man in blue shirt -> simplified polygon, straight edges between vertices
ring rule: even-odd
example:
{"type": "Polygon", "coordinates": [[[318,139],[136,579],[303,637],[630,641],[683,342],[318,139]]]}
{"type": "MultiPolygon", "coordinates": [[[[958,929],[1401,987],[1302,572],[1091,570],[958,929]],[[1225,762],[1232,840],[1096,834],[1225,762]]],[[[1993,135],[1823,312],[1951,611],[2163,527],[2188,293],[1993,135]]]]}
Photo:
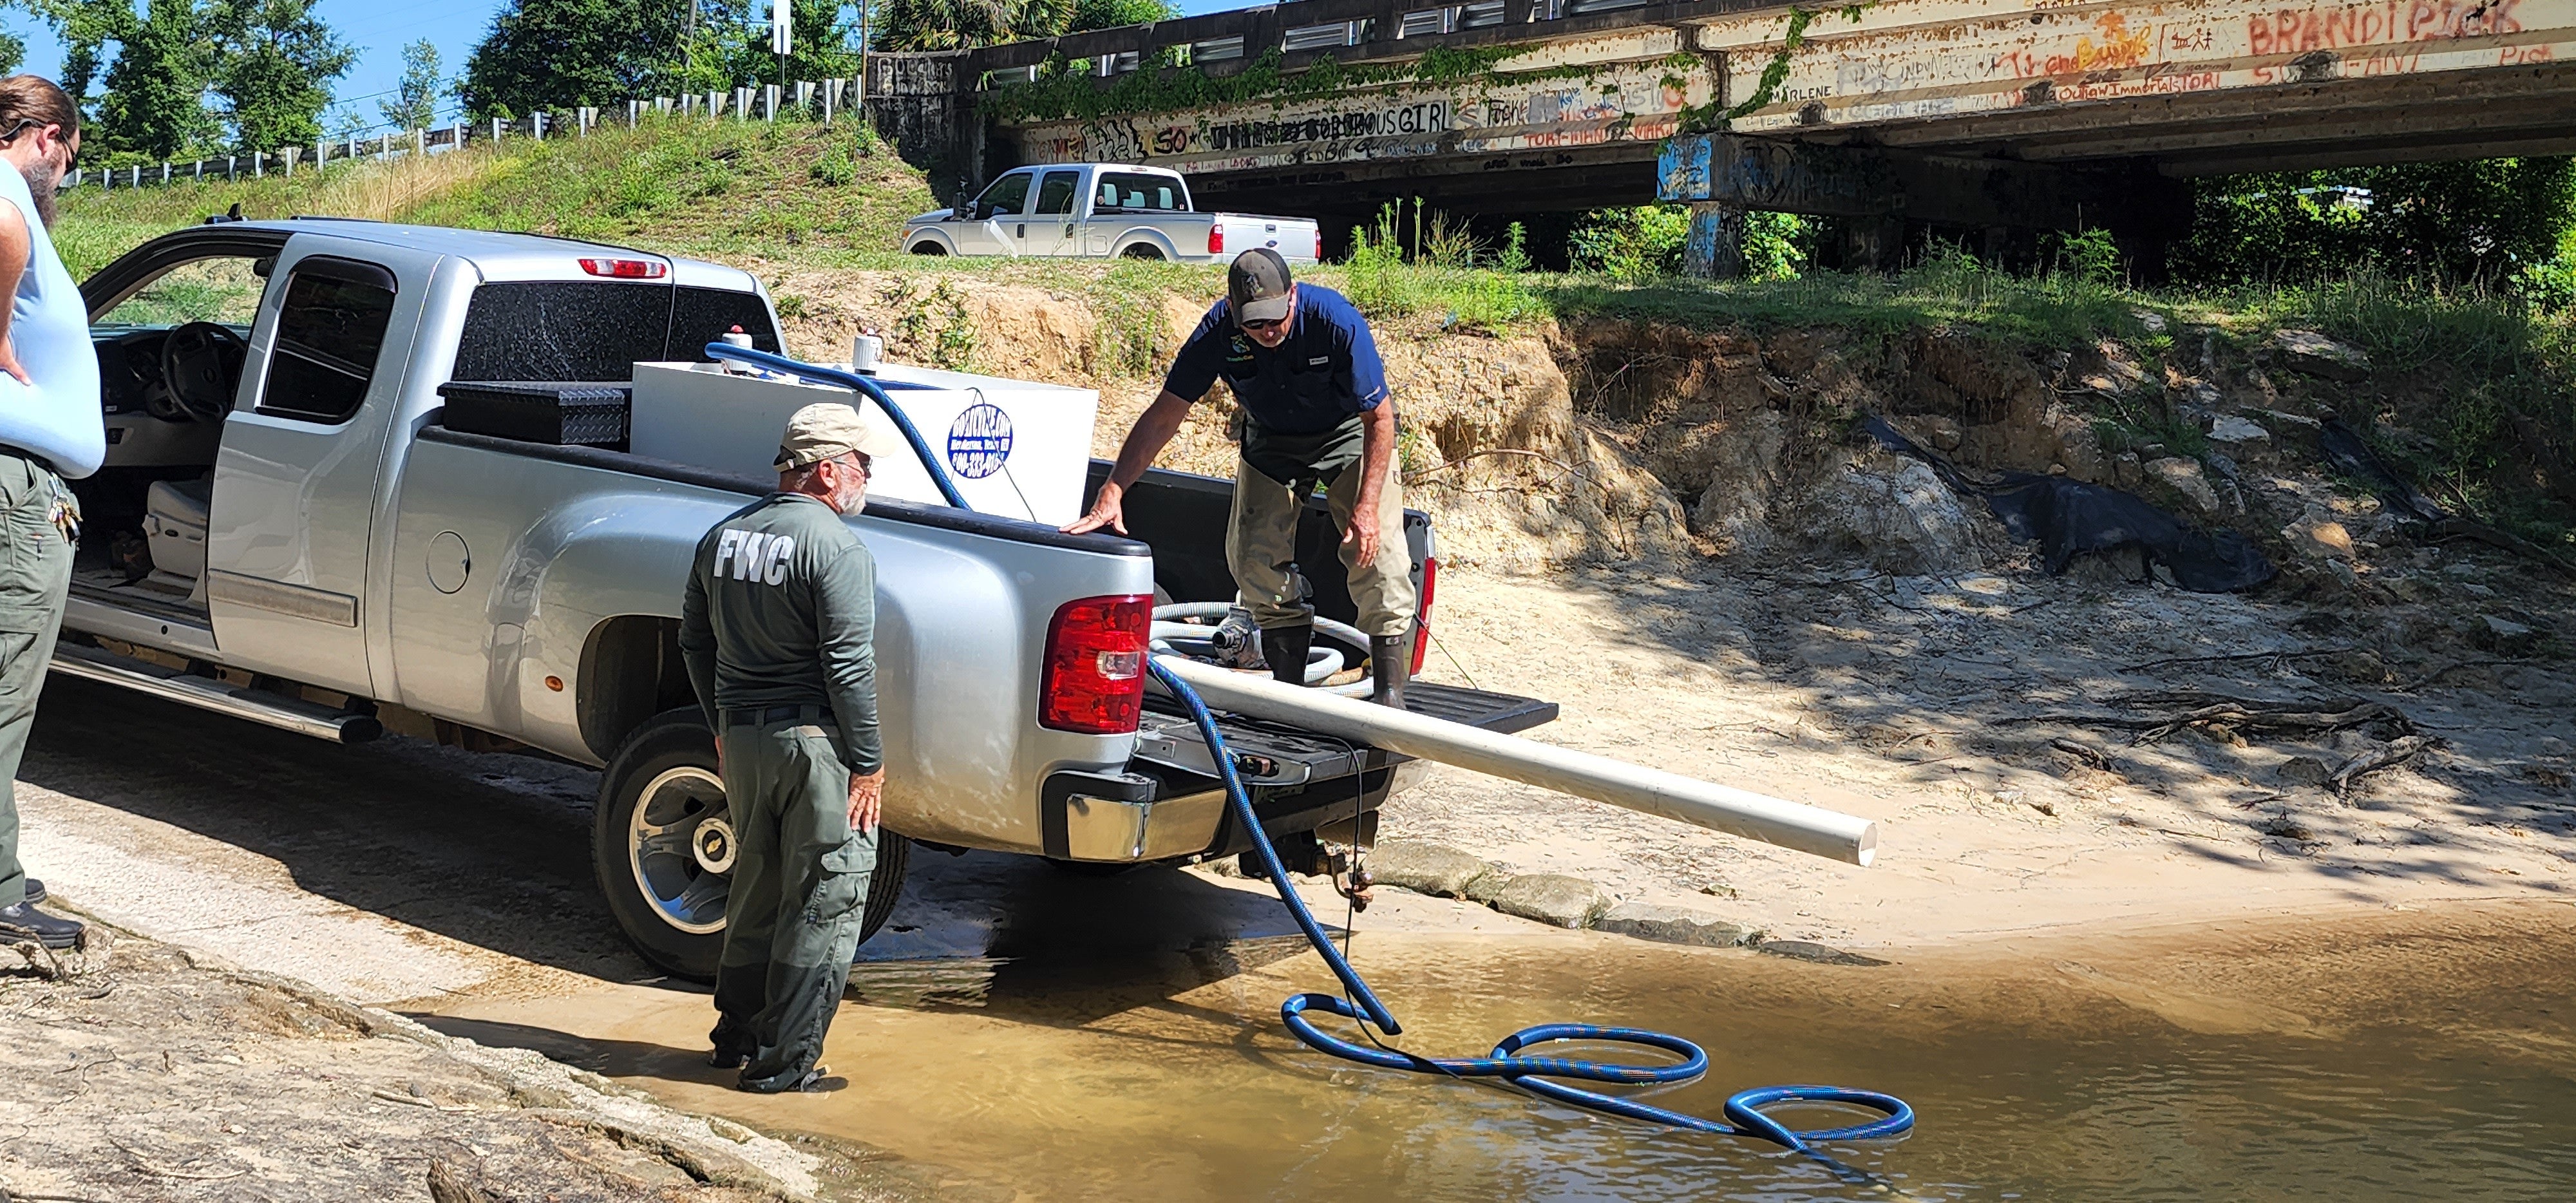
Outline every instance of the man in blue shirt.
{"type": "Polygon", "coordinates": [[[61,88],[35,75],[0,78],[0,945],[31,939],[53,949],[77,945],[83,925],[36,909],[44,887],[26,876],[17,857],[18,829],[13,788],[65,607],[80,511],[63,477],[86,477],[98,469],[106,451],[97,360],[89,338],[86,304],[49,240],[56,186],[77,156],[80,138],[78,111],[61,88]]]}
{"type": "Polygon", "coordinates": [[[1227,547],[1230,569],[1262,635],[1262,652],[1276,679],[1302,684],[1312,636],[1313,611],[1294,571],[1296,526],[1305,500],[1321,482],[1342,537],[1340,549],[1361,631],[1369,635],[1375,701],[1399,707],[1412,661],[1416,592],[1402,529],[1402,503],[1395,462],[1396,416],[1370,329],[1356,309],[1334,290],[1292,281],[1283,258],[1265,247],[1239,254],[1230,268],[1228,297],[1216,303],[1174,359],[1161,394],[1136,421],[1089,513],[1064,529],[1076,534],[1109,527],[1124,535],[1123,497],[1182,426],[1188,410],[1222,377],[1241,411],[1241,452],[1227,547]]]}

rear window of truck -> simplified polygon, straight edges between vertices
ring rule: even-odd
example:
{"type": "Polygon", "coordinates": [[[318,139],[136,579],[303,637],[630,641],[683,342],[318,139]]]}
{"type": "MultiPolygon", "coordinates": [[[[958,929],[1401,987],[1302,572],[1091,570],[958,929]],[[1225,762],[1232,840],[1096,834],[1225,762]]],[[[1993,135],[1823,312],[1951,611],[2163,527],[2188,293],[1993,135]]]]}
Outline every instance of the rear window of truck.
{"type": "Polygon", "coordinates": [[[757,294],[699,287],[583,281],[486,283],[474,291],[451,378],[464,381],[621,381],[630,379],[635,361],[701,360],[704,346],[737,326],[750,335],[756,349],[777,353],[783,348],[768,311],[757,294]]]}
{"type": "Polygon", "coordinates": [[[1095,211],[1110,210],[1135,211],[1187,211],[1189,200],[1173,178],[1137,173],[1104,173],[1100,174],[1094,207],[1095,211]]]}

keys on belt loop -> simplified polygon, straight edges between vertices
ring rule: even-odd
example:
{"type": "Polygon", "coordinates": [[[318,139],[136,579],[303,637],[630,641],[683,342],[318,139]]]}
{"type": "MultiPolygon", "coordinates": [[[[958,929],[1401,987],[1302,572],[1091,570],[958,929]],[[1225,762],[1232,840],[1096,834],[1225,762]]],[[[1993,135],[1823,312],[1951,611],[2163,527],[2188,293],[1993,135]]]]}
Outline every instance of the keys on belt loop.
{"type": "Polygon", "coordinates": [[[49,485],[52,498],[49,519],[68,542],[77,543],[81,530],[81,514],[77,498],[61,485],[58,480],[49,485]]]}

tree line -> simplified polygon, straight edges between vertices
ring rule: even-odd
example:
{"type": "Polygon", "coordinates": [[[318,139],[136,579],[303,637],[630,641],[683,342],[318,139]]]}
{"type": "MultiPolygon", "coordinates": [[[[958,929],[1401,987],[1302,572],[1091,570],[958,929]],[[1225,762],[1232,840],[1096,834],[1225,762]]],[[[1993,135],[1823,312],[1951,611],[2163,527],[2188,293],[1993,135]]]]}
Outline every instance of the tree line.
{"type": "MultiPolygon", "coordinates": [[[[449,113],[479,120],[590,105],[609,108],[630,98],[701,93],[763,82],[856,77],[861,47],[895,51],[952,49],[1170,18],[1178,13],[1166,0],[873,0],[865,6],[813,2],[791,5],[793,51],[783,64],[769,50],[769,0],[509,0],[454,78],[446,75],[436,47],[426,40],[406,45],[401,83],[375,103],[376,122],[345,106],[334,116],[335,88],[359,54],[315,10],[318,0],[22,0],[0,0],[32,14],[59,38],[65,50],[60,83],[84,105],[84,158],[111,165],[276,150],[372,128],[423,128],[449,113]]],[[[25,58],[23,42],[0,33],[0,71],[15,71],[25,58]]]]}

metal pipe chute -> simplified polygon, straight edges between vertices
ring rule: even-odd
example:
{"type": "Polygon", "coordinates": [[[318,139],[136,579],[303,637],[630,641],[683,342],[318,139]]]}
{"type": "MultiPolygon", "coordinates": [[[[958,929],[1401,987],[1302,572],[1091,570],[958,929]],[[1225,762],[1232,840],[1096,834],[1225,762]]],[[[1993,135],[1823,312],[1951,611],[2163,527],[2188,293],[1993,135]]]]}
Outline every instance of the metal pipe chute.
{"type": "Polygon", "coordinates": [[[1313,689],[1301,688],[1175,656],[1157,656],[1155,661],[1189,684],[1215,708],[1288,723],[1373,746],[1861,866],[1873,860],[1877,833],[1874,821],[1575,750],[1393,709],[1313,689]]]}

